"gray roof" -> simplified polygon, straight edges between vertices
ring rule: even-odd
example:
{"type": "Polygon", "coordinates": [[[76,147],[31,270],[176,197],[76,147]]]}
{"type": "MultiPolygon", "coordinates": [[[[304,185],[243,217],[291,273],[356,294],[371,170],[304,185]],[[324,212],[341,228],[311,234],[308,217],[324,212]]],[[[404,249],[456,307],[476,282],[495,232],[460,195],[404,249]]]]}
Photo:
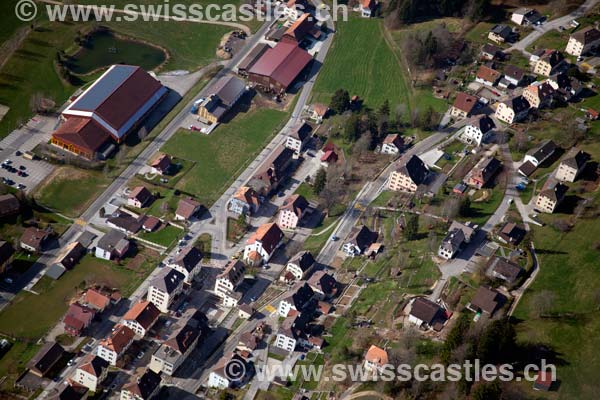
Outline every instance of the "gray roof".
{"type": "Polygon", "coordinates": [[[496,25],[490,30],[494,33],[504,38],[505,39],[509,37],[512,33],[512,29],[505,25],[503,25],[499,24],[501,25],[496,25]]]}
{"type": "Polygon", "coordinates": [[[219,79],[212,89],[213,94],[217,96],[226,107],[231,107],[239,97],[245,90],[246,85],[243,81],[233,76],[226,76],[219,79]]]}
{"type": "Polygon", "coordinates": [[[312,131],[312,127],[305,122],[299,121],[301,122],[296,123],[291,129],[289,135],[290,136],[299,140],[303,142],[306,138],[310,136],[310,134],[312,131]]]}
{"type": "Polygon", "coordinates": [[[94,90],[89,91],[77,99],[77,109],[92,111],[96,109],[119,87],[136,72],[137,67],[128,65],[118,65],[110,70],[99,80],[95,82],[94,90]]]}
{"type": "Polygon", "coordinates": [[[95,234],[89,231],[85,231],[79,236],[78,240],[81,245],[87,248],[89,248],[92,244],[96,236],[95,234]]]}
{"type": "Polygon", "coordinates": [[[561,163],[577,170],[581,170],[586,163],[590,159],[590,155],[581,150],[575,147],[573,147],[565,156],[561,163]]]}
{"type": "Polygon", "coordinates": [[[114,229],[112,229],[107,233],[99,240],[97,245],[100,249],[112,251],[114,249],[118,249],[123,245],[122,241],[128,241],[125,234],[114,229]]]}
{"type": "Polygon", "coordinates": [[[528,154],[535,158],[539,163],[541,163],[555,152],[557,148],[556,144],[551,140],[547,140],[542,142],[538,147],[533,149],[528,152],[528,154]]]}
{"type": "Polygon", "coordinates": [[[429,171],[421,159],[417,156],[413,155],[407,163],[403,165],[398,168],[398,172],[405,176],[409,176],[413,182],[417,185],[423,184],[426,178],[429,171]]]}
{"type": "Polygon", "coordinates": [[[57,280],[63,275],[66,270],[66,268],[58,264],[54,264],[48,268],[45,273],[45,275],[55,280],[57,280]]]}
{"type": "Polygon", "coordinates": [[[461,229],[455,228],[448,232],[446,236],[443,240],[441,244],[442,248],[453,252],[457,251],[465,240],[465,235],[461,229]]]}
{"type": "Polygon", "coordinates": [[[288,264],[293,264],[298,266],[302,271],[306,271],[313,265],[315,261],[313,255],[308,251],[300,251],[291,258],[288,262],[288,264]]]}
{"type": "Polygon", "coordinates": [[[185,277],[182,273],[170,268],[163,268],[160,272],[152,281],[151,286],[155,287],[160,290],[169,294],[173,292],[177,288],[181,285],[185,277]]]}

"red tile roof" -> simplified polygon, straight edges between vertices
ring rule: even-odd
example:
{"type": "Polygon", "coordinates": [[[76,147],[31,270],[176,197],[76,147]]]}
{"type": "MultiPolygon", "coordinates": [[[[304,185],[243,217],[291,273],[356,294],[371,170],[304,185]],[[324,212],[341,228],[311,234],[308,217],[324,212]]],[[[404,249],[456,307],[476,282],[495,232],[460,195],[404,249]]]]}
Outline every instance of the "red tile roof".
{"type": "Polygon", "coordinates": [[[54,138],[64,143],[72,145],[92,153],[98,152],[103,145],[108,141],[110,137],[109,133],[96,122],[90,118],[78,117],[70,117],[52,134],[54,138]]]}
{"type": "Polygon", "coordinates": [[[478,100],[476,96],[473,96],[463,92],[458,92],[455,99],[453,106],[454,107],[469,114],[473,109],[476,105],[478,100]]]}
{"type": "Polygon", "coordinates": [[[116,325],[115,328],[110,335],[106,338],[100,341],[100,345],[114,351],[119,354],[121,353],[134,338],[135,334],[132,330],[124,325],[116,325]]]}
{"type": "Polygon", "coordinates": [[[110,298],[97,291],[94,289],[88,289],[84,297],[85,302],[93,307],[102,311],[110,304],[110,298]]]}
{"type": "Polygon", "coordinates": [[[312,59],[311,55],[303,49],[299,47],[297,43],[291,43],[292,42],[279,42],[274,48],[268,49],[265,53],[254,65],[249,72],[251,74],[266,76],[271,78],[283,86],[287,88],[309,63],[312,59]]]}
{"type": "Polygon", "coordinates": [[[276,223],[267,223],[269,224],[264,224],[259,227],[256,232],[251,235],[246,244],[251,244],[257,241],[261,242],[263,247],[267,253],[271,254],[276,247],[283,238],[284,234],[276,223]]]}
{"type": "Polygon", "coordinates": [[[148,301],[145,301],[135,304],[123,317],[124,320],[132,320],[137,322],[145,329],[150,328],[158,318],[160,314],[160,312],[156,306],[148,301]]]}

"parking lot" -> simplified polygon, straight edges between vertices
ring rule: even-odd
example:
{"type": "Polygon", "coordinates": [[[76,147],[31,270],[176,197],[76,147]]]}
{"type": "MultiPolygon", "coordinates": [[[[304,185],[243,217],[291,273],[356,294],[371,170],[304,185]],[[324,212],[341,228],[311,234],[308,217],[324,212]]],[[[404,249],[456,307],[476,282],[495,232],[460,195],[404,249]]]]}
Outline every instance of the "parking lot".
{"type": "Polygon", "coordinates": [[[2,151],[0,156],[4,155],[2,162],[0,172],[0,176],[5,184],[24,190],[27,193],[31,192],[35,187],[51,173],[54,168],[53,165],[41,160],[28,160],[18,153],[12,152],[12,155],[5,155],[8,152],[2,151]]]}

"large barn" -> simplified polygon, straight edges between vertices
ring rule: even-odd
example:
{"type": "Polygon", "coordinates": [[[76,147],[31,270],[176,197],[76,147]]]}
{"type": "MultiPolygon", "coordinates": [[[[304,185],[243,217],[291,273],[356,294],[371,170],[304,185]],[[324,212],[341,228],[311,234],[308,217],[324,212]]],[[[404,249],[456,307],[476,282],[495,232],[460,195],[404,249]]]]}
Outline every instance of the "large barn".
{"type": "Polygon", "coordinates": [[[264,90],[277,93],[281,93],[285,92],[311,61],[312,57],[307,51],[299,47],[298,43],[290,41],[281,41],[274,47],[267,50],[262,56],[250,69],[248,73],[248,78],[250,82],[264,90]]]}
{"type": "Polygon", "coordinates": [[[62,117],[65,121],[52,135],[51,143],[62,149],[89,159],[97,158],[99,153],[104,146],[112,140],[119,143],[132,131],[139,126],[140,122],[147,116],[167,93],[167,89],[161,83],[139,67],[127,65],[114,65],[109,69],[63,111],[62,117]]]}

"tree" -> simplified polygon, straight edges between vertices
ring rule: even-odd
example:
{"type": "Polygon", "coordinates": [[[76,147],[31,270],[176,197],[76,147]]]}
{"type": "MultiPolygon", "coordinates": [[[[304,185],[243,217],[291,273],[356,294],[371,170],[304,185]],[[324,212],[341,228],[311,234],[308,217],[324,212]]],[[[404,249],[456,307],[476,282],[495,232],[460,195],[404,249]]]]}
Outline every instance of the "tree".
{"type": "Polygon", "coordinates": [[[428,247],[431,252],[436,253],[438,245],[437,244],[437,235],[435,231],[434,230],[430,230],[428,234],[428,247]]]}
{"type": "Polygon", "coordinates": [[[471,215],[471,201],[469,196],[464,196],[464,197],[460,202],[459,214],[463,217],[467,217],[471,215]]]}
{"type": "Polygon", "coordinates": [[[317,172],[314,179],[313,188],[313,192],[318,195],[320,194],[325,187],[327,179],[327,172],[324,167],[321,167],[317,172]]]}
{"type": "Polygon", "coordinates": [[[361,133],[360,130],[360,120],[358,115],[354,114],[346,121],[344,132],[344,137],[345,141],[351,143],[355,142],[359,138],[361,133]]]}
{"type": "Polygon", "coordinates": [[[441,216],[450,220],[456,218],[460,211],[460,204],[461,202],[459,198],[452,196],[446,198],[442,204],[441,209],[441,216]]]}
{"type": "Polygon", "coordinates": [[[498,383],[499,382],[492,382],[490,383],[481,383],[474,386],[471,392],[471,400],[501,400],[502,390],[498,383]]]}
{"type": "Polygon", "coordinates": [[[350,106],[350,96],[347,90],[342,89],[338,89],[332,97],[329,108],[338,114],[341,114],[348,110],[350,106]]]}
{"type": "Polygon", "coordinates": [[[418,234],[419,220],[419,216],[416,214],[409,214],[406,218],[406,225],[404,229],[404,235],[407,241],[411,241],[416,239],[418,234]]]}
{"type": "Polygon", "coordinates": [[[380,118],[384,117],[389,118],[391,110],[390,107],[389,100],[386,99],[379,109],[378,112],[380,118]]]}

